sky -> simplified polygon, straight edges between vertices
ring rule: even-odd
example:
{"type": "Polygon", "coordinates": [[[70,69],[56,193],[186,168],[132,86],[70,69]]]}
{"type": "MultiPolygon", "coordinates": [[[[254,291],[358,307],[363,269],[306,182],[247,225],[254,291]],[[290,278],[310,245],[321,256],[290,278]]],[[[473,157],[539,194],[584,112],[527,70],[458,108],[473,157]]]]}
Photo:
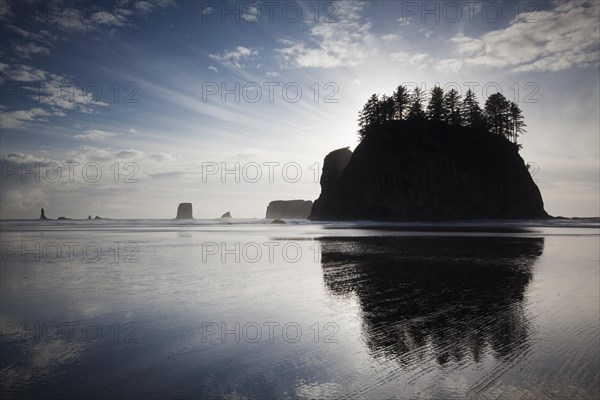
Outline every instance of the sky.
{"type": "Polygon", "coordinates": [[[532,165],[532,174],[542,193],[547,212],[556,216],[600,216],[600,2],[594,1],[186,1],[157,0],[73,1],[0,1],[0,150],[2,171],[1,218],[37,218],[43,206],[48,217],[174,218],[179,202],[193,202],[195,218],[217,218],[229,210],[234,217],[263,218],[270,200],[316,199],[320,193],[319,176],[324,156],[334,149],[357,146],[357,114],[371,94],[391,94],[399,84],[430,90],[435,84],[465,92],[471,87],[482,105],[488,96],[499,91],[522,108],[528,130],[521,138],[523,159],[532,165]]]}

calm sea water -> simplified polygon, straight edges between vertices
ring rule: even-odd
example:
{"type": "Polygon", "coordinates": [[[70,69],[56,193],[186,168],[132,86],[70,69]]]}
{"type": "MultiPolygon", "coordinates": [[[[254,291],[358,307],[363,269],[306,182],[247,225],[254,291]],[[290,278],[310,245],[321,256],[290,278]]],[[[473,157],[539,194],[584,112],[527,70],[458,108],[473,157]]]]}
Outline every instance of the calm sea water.
{"type": "Polygon", "coordinates": [[[253,399],[390,398],[521,398],[596,399],[600,397],[600,226],[597,220],[495,223],[478,222],[437,225],[419,224],[309,224],[270,225],[257,219],[227,223],[211,221],[104,221],[5,221],[1,222],[0,317],[1,328],[0,391],[1,399],[22,398],[197,398],[253,399]]]}

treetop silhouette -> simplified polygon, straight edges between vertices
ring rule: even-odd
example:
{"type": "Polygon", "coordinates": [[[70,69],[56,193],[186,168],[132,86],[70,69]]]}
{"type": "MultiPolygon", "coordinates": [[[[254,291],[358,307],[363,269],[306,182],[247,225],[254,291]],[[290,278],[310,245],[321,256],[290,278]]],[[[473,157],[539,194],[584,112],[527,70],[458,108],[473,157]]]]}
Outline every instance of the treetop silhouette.
{"type": "Polygon", "coordinates": [[[428,103],[425,110],[425,92],[418,86],[410,94],[407,87],[400,84],[390,97],[373,94],[359,113],[358,123],[359,127],[358,134],[361,141],[369,135],[373,128],[391,120],[408,120],[412,121],[427,120],[452,126],[474,127],[487,130],[492,133],[503,136],[520,148],[517,142],[518,137],[526,132],[523,113],[516,103],[508,100],[500,93],[494,93],[487,98],[483,110],[479,105],[477,98],[470,88],[466,93],[463,100],[457,90],[453,88],[445,93],[442,88],[437,85],[431,90],[428,103]]]}

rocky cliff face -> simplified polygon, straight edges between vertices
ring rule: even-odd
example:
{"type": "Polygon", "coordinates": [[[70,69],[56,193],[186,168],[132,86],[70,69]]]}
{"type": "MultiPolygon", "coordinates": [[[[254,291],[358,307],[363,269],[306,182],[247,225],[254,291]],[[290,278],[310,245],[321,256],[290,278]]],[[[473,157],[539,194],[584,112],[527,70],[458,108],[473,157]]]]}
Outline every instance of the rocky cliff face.
{"type": "Polygon", "coordinates": [[[177,210],[177,214],[176,219],[193,219],[193,210],[192,203],[180,203],[177,210]]]}
{"type": "Polygon", "coordinates": [[[486,219],[504,219],[543,218],[548,216],[544,209],[541,195],[515,145],[502,137],[480,130],[449,126],[423,121],[413,123],[405,121],[393,121],[372,131],[357,147],[349,162],[340,175],[326,178],[327,159],[340,150],[330,153],[326,158],[321,182],[322,192],[312,209],[310,220],[355,220],[359,219],[384,220],[486,219]]]}
{"type": "Polygon", "coordinates": [[[266,215],[266,219],[306,219],[310,214],[313,202],[311,201],[297,200],[283,201],[279,200],[270,202],[267,208],[266,215]]]}

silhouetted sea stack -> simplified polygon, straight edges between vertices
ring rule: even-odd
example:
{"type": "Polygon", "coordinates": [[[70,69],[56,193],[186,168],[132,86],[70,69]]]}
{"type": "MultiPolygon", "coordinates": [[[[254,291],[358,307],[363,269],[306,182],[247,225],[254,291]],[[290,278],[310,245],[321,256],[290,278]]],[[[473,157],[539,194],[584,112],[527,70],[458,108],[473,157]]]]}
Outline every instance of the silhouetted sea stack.
{"type": "Polygon", "coordinates": [[[321,181],[322,193],[314,203],[309,220],[417,220],[546,218],[542,197],[515,145],[501,136],[476,128],[455,127],[427,121],[390,121],[377,127],[359,144],[343,172],[338,177],[336,168],[343,164],[339,150],[330,153],[325,159],[321,181]],[[328,165],[328,160],[341,162],[336,165],[328,165]]]}
{"type": "Polygon", "coordinates": [[[193,219],[193,212],[192,203],[180,203],[177,210],[177,214],[176,219],[193,219]]]}
{"type": "Polygon", "coordinates": [[[306,219],[310,214],[312,207],[312,201],[298,200],[293,200],[287,201],[277,200],[269,203],[266,213],[266,219],[306,219]]]}
{"type": "Polygon", "coordinates": [[[228,219],[232,218],[231,214],[229,213],[231,212],[227,212],[221,216],[221,219],[228,219]]]}
{"type": "Polygon", "coordinates": [[[47,220],[47,217],[45,215],[44,208],[41,208],[40,220],[47,220]]]}

